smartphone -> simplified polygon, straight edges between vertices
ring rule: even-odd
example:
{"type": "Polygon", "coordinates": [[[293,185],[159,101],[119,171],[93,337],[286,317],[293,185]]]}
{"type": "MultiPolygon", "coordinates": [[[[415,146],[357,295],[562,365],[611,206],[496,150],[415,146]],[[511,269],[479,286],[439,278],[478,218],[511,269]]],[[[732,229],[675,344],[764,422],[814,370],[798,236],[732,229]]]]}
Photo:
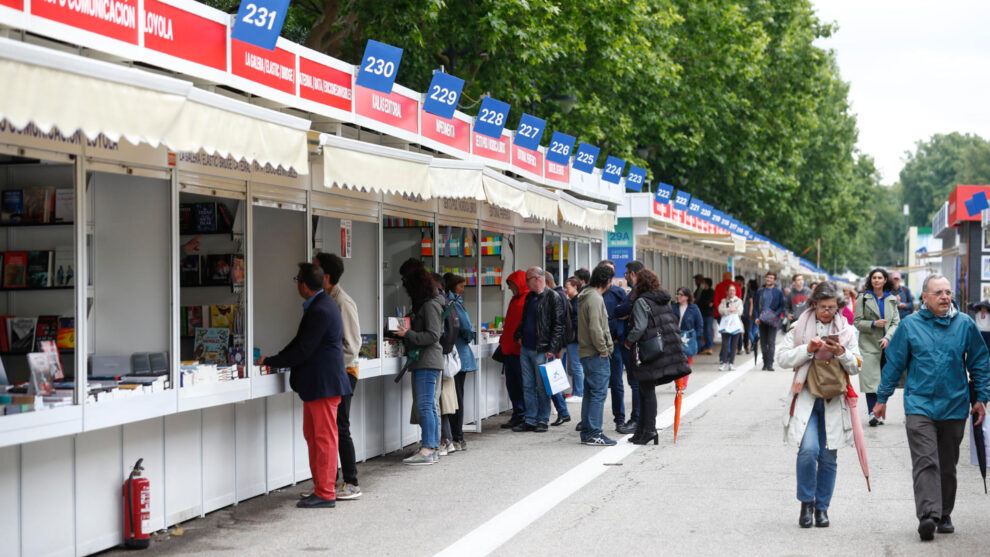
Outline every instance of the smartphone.
{"type": "Polygon", "coordinates": [[[839,336],[837,335],[829,335],[822,337],[823,341],[830,341],[838,343],[839,341],[839,336]]]}

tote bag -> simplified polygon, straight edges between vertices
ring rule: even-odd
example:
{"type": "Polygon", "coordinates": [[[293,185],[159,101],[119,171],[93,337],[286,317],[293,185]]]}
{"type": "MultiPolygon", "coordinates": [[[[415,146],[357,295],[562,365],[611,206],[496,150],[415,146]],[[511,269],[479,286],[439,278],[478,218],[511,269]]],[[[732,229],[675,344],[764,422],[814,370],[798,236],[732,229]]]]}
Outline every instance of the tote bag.
{"type": "Polygon", "coordinates": [[[566,372],[561,359],[553,359],[539,366],[546,392],[548,396],[552,396],[565,390],[570,387],[566,372]]]}

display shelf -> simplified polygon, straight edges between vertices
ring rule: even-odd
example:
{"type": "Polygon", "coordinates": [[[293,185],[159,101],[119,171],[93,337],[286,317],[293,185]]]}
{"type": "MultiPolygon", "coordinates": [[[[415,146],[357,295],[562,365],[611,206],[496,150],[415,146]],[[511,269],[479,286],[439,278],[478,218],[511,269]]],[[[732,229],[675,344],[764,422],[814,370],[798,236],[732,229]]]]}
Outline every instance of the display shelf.
{"type": "Polygon", "coordinates": [[[87,403],[84,416],[83,431],[90,431],[149,419],[175,413],[177,410],[175,390],[169,389],[163,391],[131,396],[122,399],[87,403]]]}
{"type": "Polygon", "coordinates": [[[4,416],[0,416],[0,447],[7,446],[53,438],[82,432],[82,408],[78,405],[73,405],[19,414],[4,416]]]}
{"type": "Polygon", "coordinates": [[[404,358],[381,358],[381,371],[380,375],[397,375],[401,369],[404,358]]]}
{"type": "Polygon", "coordinates": [[[0,288],[0,291],[5,292],[31,291],[54,290],[73,290],[76,286],[55,286],[51,287],[26,287],[4,288],[0,288]]]}
{"type": "Polygon", "coordinates": [[[255,399],[274,395],[286,392],[291,390],[289,386],[289,372],[264,375],[258,375],[251,378],[250,398],[255,399]]]}
{"type": "Polygon", "coordinates": [[[212,232],[180,232],[180,237],[210,236],[223,235],[231,236],[235,233],[232,231],[216,231],[212,232]]]}
{"type": "Polygon", "coordinates": [[[359,360],[359,380],[368,379],[381,376],[382,374],[382,358],[370,359],[362,359],[359,360]]]}
{"type": "Polygon", "coordinates": [[[47,223],[12,223],[0,224],[0,228],[13,228],[36,227],[66,226],[70,226],[76,224],[73,222],[51,222],[47,223]]]}
{"type": "Polygon", "coordinates": [[[209,384],[186,387],[178,389],[178,411],[180,412],[218,406],[243,401],[249,399],[251,394],[251,380],[245,379],[236,379],[238,380],[225,381],[209,384]]]}
{"type": "MultiPolygon", "coordinates": [[[[31,353],[28,351],[8,351],[6,352],[0,352],[0,356],[8,356],[25,355],[31,353]]],[[[71,354],[75,352],[75,348],[59,348],[58,351],[61,354],[71,354]]],[[[40,350],[32,351],[33,352],[40,352],[40,350]]]]}

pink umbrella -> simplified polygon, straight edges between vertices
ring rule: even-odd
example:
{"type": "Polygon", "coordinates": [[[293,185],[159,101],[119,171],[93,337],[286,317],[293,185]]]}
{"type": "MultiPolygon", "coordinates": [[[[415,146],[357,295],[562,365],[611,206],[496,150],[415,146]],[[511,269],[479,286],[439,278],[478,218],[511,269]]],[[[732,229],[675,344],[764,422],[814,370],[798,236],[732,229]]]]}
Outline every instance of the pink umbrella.
{"type": "Polygon", "coordinates": [[[862,424],[857,408],[858,396],[851,385],[847,385],[846,401],[850,409],[851,421],[856,448],[860,463],[867,483],[868,491],[871,491],[869,477],[869,470],[866,452],[866,448],[862,424]]]}

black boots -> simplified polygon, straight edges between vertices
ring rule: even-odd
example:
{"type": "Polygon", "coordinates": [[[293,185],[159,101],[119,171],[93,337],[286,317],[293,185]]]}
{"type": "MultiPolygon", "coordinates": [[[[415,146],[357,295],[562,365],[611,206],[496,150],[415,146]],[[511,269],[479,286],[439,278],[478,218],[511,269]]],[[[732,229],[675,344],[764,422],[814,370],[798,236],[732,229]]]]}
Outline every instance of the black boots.
{"type": "Polygon", "coordinates": [[[829,520],[827,515],[827,511],[815,509],[814,514],[815,527],[825,528],[829,527],[829,520]]]}
{"type": "Polygon", "coordinates": [[[641,431],[628,440],[632,443],[639,445],[645,445],[652,441],[654,445],[658,445],[658,440],[659,436],[658,431],[654,430],[651,432],[641,431]]]}
{"type": "Polygon", "coordinates": [[[809,528],[813,525],[814,503],[812,502],[807,503],[801,502],[801,509],[799,519],[799,525],[803,528],[809,528]]]}
{"type": "Polygon", "coordinates": [[[952,523],[949,515],[943,515],[937,525],[937,532],[943,534],[954,533],[954,527],[952,523]]]}

